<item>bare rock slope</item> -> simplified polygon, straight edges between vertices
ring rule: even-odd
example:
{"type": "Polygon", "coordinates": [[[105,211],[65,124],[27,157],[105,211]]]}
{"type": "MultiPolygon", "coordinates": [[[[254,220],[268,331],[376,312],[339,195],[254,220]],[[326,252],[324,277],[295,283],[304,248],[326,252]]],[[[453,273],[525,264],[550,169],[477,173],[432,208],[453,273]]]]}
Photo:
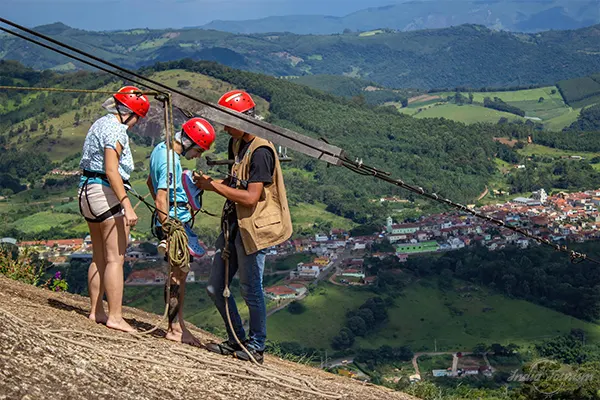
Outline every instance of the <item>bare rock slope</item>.
{"type": "MultiPolygon", "coordinates": [[[[267,356],[263,367],[257,367],[245,362],[212,354],[203,349],[174,343],[164,339],[164,331],[160,329],[151,334],[138,337],[110,330],[87,319],[88,299],[80,296],[52,292],[16,282],[0,276],[0,399],[167,399],[177,398],[216,399],[343,399],[370,400],[391,399],[406,400],[414,397],[330,374],[315,368],[284,361],[272,356],[267,356]]],[[[125,318],[140,331],[150,328],[160,320],[158,316],[130,308],[125,308],[125,318]]],[[[192,332],[204,342],[216,339],[209,334],[194,327],[192,332]]]]}

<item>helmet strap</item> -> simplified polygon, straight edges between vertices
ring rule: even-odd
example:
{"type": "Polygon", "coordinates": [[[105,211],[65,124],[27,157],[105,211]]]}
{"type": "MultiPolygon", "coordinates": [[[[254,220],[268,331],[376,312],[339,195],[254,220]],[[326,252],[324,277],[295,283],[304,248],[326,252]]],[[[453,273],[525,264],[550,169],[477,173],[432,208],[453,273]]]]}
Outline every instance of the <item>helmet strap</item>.
{"type": "Polygon", "coordinates": [[[116,107],[116,109],[119,115],[122,124],[127,125],[135,116],[136,115],[132,112],[126,113],[125,115],[129,115],[124,121],[124,114],[122,113],[121,108],[122,104],[115,99],[116,107]]]}
{"type": "Polygon", "coordinates": [[[197,146],[182,129],[181,134],[181,139],[180,143],[182,147],[182,151],[181,155],[185,157],[185,154],[190,150],[196,146],[197,146]],[[184,138],[186,138],[191,144],[191,145],[186,147],[184,143],[184,138]]]}

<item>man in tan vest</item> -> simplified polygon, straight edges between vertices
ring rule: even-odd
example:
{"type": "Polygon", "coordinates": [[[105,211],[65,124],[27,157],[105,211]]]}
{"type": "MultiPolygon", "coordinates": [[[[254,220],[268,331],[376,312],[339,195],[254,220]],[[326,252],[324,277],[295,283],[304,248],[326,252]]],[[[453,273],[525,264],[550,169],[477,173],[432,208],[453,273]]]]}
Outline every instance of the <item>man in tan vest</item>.
{"type": "MultiPolygon", "coordinates": [[[[231,137],[229,144],[229,159],[234,161],[229,178],[223,181],[216,181],[205,175],[197,177],[196,184],[201,189],[215,192],[226,198],[222,219],[222,232],[217,241],[217,248],[207,288],[207,292],[213,300],[223,319],[228,333],[228,340],[222,343],[209,343],[206,348],[222,355],[231,355],[244,360],[250,360],[249,356],[236,341],[228,320],[224,294],[226,268],[229,283],[238,272],[241,292],[249,311],[249,333],[247,337],[233,297],[228,297],[229,316],[236,336],[257,362],[262,363],[266,337],[266,308],[263,290],[263,277],[266,248],[282,243],[291,236],[292,226],[282,173],[276,151],[272,143],[231,127],[224,128],[231,137]]],[[[254,115],[255,103],[247,92],[236,90],[224,94],[219,101],[219,105],[249,115],[254,115]]]]}

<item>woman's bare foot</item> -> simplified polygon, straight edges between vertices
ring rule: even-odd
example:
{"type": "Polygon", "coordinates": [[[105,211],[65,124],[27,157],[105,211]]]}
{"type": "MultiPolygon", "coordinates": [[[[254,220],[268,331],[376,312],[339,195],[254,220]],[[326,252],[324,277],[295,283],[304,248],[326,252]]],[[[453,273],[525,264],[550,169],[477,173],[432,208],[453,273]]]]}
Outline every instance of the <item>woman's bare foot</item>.
{"type": "Polygon", "coordinates": [[[108,320],[108,318],[106,314],[104,313],[90,313],[90,314],[88,317],[90,320],[97,323],[106,325],[108,320]]]}
{"type": "Polygon", "coordinates": [[[136,329],[134,328],[130,325],[122,318],[119,320],[111,320],[109,317],[105,326],[109,327],[109,328],[129,333],[136,332],[136,329]]]}
{"type": "Polygon", "coordinates": [[[171,325],[171,329],[170,330],[177,333],[182,333],[183,331],[179,322],[175,322],[171,325]]]}
{"type": "Polygon", "coordinates": [[[183,332],[180,330],[178,331],[174,329],[170,330],[168,330],[165,337],[166,339],[180,343],[182,342],[182,336],[183,332]]]}

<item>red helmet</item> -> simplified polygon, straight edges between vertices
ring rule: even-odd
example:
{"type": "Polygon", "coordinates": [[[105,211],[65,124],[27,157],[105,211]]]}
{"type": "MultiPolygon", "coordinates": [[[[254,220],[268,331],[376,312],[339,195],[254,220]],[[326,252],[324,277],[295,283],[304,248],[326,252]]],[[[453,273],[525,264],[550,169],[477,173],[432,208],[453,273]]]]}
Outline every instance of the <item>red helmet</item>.
{"type": "Polygon", "coordinates": [[[207,151],[215,140],[216,136],[215,131],[211,124],[204,119],[200,118],[192,118],[183,124],[182,129],[185,134],[198,146],[207,151]]]}
{"type": "Polygon", "coordinates": [[[140,117],[145,117],[149,111],[150,105],[148,98],[144,95],[137,93],[132,92],[142,92],[137,87],[131,86],[125,86],[118,91],[114,96],[115,100],[124,105],[137,115],[140,117]]]}
{"type": "Polygon", "coordinates": [[[219,99],[218,104],[225,107],[241,113],[244,113],[255,108],[256,104],[248,93],[240,90],[234,90],[226,93],[219,99]]]}

